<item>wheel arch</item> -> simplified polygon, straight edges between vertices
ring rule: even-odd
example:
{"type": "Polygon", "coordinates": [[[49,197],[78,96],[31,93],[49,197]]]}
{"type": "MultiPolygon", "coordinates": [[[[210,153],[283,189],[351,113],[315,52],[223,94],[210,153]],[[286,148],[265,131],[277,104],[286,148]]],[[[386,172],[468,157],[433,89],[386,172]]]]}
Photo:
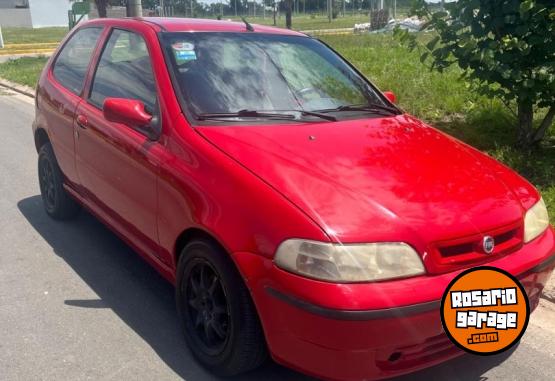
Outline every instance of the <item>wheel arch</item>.
{"type": "Polygon", "coordinates": [[[37,128],[34,134],[34,139],[35,145],[37,152],[39,152],[41,147],[45,144],[50,142],[50,138],[49,138],[48,134],[44,128],[37,128]]]}
{"type": "Polygon", "coordinates": [[[183,249],[188,243],[196,239],[201,240],[206,240],[211,242],[218,246],[222,251],[226,253],[229,258],[235,265],[240,274],[241,273],[237,267],[230,252],[215,236],[204,229],[196,227],[190,227],[181,232],[177,238],[174,246],[174,250],[173,254],[176,268],[183,249]]]}
{"type": "Polygon", "coordinates": [[[238,264],[231,251],[227,249],[225,245],[220,242],[216,237],[207,230],[197,227],[191,227],[186,229],[180,234],[176,240],[173,253],[174,257],[175,269],[177,270],[180,257],[185,246],[190,242],[194,240],[203,240],[208,241],[216,245],[228,258],[233,265],[249,292],[252,301],[258,313],[258,309],[254,300],[248,280],[238,264]]]}

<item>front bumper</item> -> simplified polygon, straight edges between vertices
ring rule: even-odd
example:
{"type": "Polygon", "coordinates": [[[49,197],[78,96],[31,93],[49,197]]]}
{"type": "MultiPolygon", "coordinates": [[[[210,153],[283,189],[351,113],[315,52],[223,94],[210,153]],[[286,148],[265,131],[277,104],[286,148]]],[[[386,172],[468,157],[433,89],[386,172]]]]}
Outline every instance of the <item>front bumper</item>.
{"type": "MultiPolygon", "coordinates": [[[[443,331],[439,311],[441,297],[448,284],[459,272],[378,283],[354,284],[334,284],[312,280],[283,271],[274,266],[270,260],[249,253],[236,253],[235,258],[248,284],[261,319],[270,351],[276,361],[300,371],[320,378],[332,380],[364,380],[385,378],[408,373],[440,363],[463,353],[449,341],[443,331]]],[[[487,264],[505,270],[518,277],[527,292],[532,310],[538,305],[540,295],[555,266],[555,233],[550,227],[543,235],[516,252],[487,264]]]]}

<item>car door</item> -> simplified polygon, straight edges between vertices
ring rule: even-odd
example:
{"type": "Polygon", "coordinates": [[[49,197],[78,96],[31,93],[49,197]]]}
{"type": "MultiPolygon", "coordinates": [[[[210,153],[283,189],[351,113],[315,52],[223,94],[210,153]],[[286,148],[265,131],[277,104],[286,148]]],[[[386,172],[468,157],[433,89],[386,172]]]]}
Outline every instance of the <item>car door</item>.
{"type": "Polygon", "coordinates": [[[83,90],[92,55],[103,31],[103,27],[87,27],[78,30],[69,38],[55,58],[50,70],[46,75],[46,80],[42,82],[38,89],[37,105],[41,110],[40,115],[45,116],[38,121],[47,129],[52,144],[60,167],[68,182],[72,184],[78,183],[74,157],[74,119],[77,106],[81,100],[80,96],[83,90]]]}
{"type": "Polygon", "coordinates": [[[112,29],[100,55],[90,86],[90,90],[85,100],[78,106],[76,120],[76,167],[87,201],[91,203],[96,212],[122,234],[142,252],[157,257],[158,243],[156,220],[157,204],[156,187],[160,148],[156,140],[156,136],[148,136],[143,130],[135,129],[123,124],[111,122],[105,119],[103,113],[103,106],[105,98],[122,98],[139,100],[143,102],[147,111],[153,115],[153,121],[146,131],[159,131],[159,115],[156,87],[149,53],[144,39],[139,33],[121,29],[112,29]]]}

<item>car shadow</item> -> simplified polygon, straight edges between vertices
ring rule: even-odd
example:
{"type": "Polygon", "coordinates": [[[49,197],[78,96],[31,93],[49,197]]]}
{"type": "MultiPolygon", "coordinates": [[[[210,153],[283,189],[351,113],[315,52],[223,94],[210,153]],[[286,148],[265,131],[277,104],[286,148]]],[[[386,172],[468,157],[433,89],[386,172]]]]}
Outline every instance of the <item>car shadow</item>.
{"type": "MultiPolygon", "coordinates": [[[[148,343],[163,361],[179,376],[190,381],[218,380],[197,364],[186,346],[181,334],[174,303],[173,287],[114,234],[90,214],[83,212],[72,222],[57,222],[49,218],[44,211],[40,196],[34,196],[18,201],[18,208],[30,224],[53,249],[99,297],[99,299],[76,300],[72,299],[65,300],[64,304],[78,308],[92,308],[96,309],[109,308],[125,323],[148,343]]],[[[466,355],[441,365],[393,380],[406,381],[425,379],[476,380],[480,381],[488,379],[483,374],[501,363],[511,355],[512,351],[500,355],[485,357],[466,355]]],[[[313,379],[269,361],[259,369],[234,379],[238,380],[253,381],[259,380],[272,381],[282,380],[308,381],[313,379]]]]}

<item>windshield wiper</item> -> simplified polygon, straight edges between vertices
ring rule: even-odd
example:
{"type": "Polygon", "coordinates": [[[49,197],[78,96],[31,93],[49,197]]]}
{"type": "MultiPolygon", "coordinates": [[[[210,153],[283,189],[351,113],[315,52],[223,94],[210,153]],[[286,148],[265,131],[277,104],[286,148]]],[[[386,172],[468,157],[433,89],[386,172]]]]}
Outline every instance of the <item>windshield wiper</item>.
{"type": "Polygon", "coordinates": [[[197,115],[198,120],[214,119],[225,118],[262,118],[275,119],[294,120],[296,115],[290,114],[279,113],[261,112],[253,110],[241,110],[237,112],[223,113],[202,113],[197,115]]]}
{"type": "Polygon", "coordinates": [[[386,115],[398,115],[399,111],[395,108],[379,104],[373,103],[368,104],[348,105],[343,105],[333,109],[317,110],[320,112],[332,112],[353,111],[367,111],[381,114],[386,115]]]}
{"type": "Polygon", "coordinates": [[[316,117],[330,121],[337,121],[337,117],[314,111],[302,110],[286,110],[289,111],[296,112],[300,113],[301,116],[312,116],[316,117]]]}
{"type": "MultiPolygon", "coordinates": [[[[282,120],[297,120],[296,116],[293,114],[274,112],[268,112],[252,110],[245,110],[247,109],[236,112],[226,113],[202,113],[197,115],[198,120],[216,119],[223,118],[262,118],[282,120]]],[[[297,112],[304,116],[313,116],[332,121],[336,121],[337,117],[316,112],[301,110],[282,110],[285,112],[297,112]]]]}

